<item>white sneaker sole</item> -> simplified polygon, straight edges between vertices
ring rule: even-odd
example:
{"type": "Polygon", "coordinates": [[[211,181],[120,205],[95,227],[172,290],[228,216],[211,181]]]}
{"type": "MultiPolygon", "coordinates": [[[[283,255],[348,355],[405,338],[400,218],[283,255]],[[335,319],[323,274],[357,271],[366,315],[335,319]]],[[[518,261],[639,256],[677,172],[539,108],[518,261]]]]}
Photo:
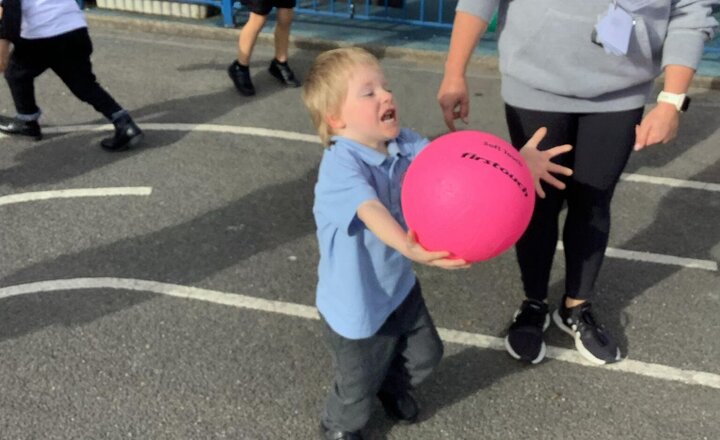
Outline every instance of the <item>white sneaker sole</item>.
{"type": "MultiPolygon", "coordinates": [[[[556,308],[552,315],[555,325],[564,332],[573,337],[577,351],[587,360],[595,365],[606,365],[608,362],[595,356],[585,348],[581,341],[579,332],[565,324],[559,314],[559,312],[556,308]]],[[[618,362],[622,359],[620,351],[618,347],[614,362],[618,362]]]]}

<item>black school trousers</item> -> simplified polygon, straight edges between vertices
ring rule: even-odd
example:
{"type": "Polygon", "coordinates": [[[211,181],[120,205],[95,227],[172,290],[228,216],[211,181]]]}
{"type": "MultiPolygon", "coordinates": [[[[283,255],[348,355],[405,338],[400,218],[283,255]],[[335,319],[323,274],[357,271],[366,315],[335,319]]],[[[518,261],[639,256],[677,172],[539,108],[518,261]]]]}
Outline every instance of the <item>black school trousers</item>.
{"type": "Polygon", "coordinates": [[[356,431],[365,426],[371,415],[373,402],[380,391],[394,395],[405,392],[422,382],[433,370],[441,360],[443,353],[443,345],[423,299],[420,285],[417,281],[408,296],[388,318],[379,330],[368,338],[352,340],[335,333],[323,319],[325,338],[333,359],[335,375],[322,417],[323,424],[330,429],[341,431],[356,431]]]}
{"type": "Polygon", "coordinates": [[[113,115],[123,110],[119,104],[99,85],[93,72],[90,59],[93,49],[87,28],[81,28],[57,36],[39,39],[20,39],[16,42],[5,73],[5,77],[10,89],[18,115],[38,115],[40,111],[35,98],[34,79],[48,69],[53,70],[75,96],[92,106],[109,120],[113,120],[113,115]]]}
{"type": "Polygon", "coordinates": [[[549,131],[538,148],[544,150],[563,144],[574,145],[572,151],[556,158],[555,162],[574,169],[572,177],[560,177],[568,186],[562,191],[543,183],[546,198],[536,197],[536,205],[529,227],[515,246],[525,294],[528,298],[543,301],[547,298],[550,274],[559,235],[559,214],[566,204],[567,212],[562,234],[566,265],[565,295],[575,299],[590,299],[601,268],[609,236],[611,220],[611,202],[616,185],[629,158],[635,141],[635,126],[641,122],[643,108],[615,112],[593,113],[566,113],[529,110],[506,105],[506,117],[512,144],[519,150],[538,128],[545,126],[549,131]]]}

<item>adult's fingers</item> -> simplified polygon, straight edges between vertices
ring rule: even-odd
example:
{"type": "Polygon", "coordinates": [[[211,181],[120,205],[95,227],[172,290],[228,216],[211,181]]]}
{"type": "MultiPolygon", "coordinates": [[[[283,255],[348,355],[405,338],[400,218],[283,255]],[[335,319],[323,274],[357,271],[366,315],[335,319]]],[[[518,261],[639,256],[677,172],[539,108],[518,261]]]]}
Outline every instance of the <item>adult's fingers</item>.
{"type": "Polygon", "coordinates": [[[636,125],[636,136],[634,148],[635,151],[638,151],[643,148],[647,145],[647,139],[649,132],[649,124],[644,121],[640,125],[636,125]]]}
{"type": "Polygon", "coordinates": [[[532,148],[537,148],[537,147],[542,139],[544,138],[547,133],[547,128],[545,127],[540,127],[526,143],[525,146],[529,146],[532,148]]]}
{"type": "Polygon", "coordinates": [[[551,162],[548,166],[548,172],[555,174],[560,174],[566,176],[571,176],[574,172],[571,168],[563,166],[558,164],[552,163],[551,162]]]}
{"type": "Polygon", "coordinates": [[[551,174],[548,174],[542,178],[542,180],[554,187],[561,190],[565,189],[566,185],[566,184],[551,174]]]}

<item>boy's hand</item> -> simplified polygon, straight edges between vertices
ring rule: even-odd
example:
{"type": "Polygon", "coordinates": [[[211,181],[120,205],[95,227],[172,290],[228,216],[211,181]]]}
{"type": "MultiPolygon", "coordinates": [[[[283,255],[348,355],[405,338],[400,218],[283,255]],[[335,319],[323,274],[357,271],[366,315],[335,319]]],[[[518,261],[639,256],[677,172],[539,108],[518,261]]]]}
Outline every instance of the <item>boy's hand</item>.
{"type": "Polygon", "coordinates": [[[535,189],[539,197],[544,198],[545,194],[540,181],[542,180],[558,189],[565,189],[566,185],[552,174],[553,173],[569,176],[573,175],[573,170],[569,168],[555,163],[550,160],[554,157],[571,151],[572,146],[568,144],[558,146],[542,151],[537,149],[538,145],[547,133],[546,127],[540,127],[531,138],[519,151],[525,160],[531,172],[533,178],[535,189]]]}
{"type": "Polygon", "coordinates": [[[470,268],[470,265],[465,260],[459,259],[451,259],[447,258],[451,253],[444,251],[433,252],[425,250],[417,241],[417,237],[415,231],[408,231],[407,236],[407,243],[405,255],[413,261],[423,264],[450,270],[470,268]]]}

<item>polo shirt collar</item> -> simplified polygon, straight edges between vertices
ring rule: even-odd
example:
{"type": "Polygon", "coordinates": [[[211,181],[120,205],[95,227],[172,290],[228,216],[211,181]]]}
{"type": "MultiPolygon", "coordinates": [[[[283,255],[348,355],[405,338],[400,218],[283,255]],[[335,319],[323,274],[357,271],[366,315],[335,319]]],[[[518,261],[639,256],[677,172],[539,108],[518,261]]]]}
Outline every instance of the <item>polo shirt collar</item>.
{"type": "Polygon", "coordinates": [[[371,148],[351,139],[340,136],[332,136],[330,142],[336,146],[342,146],[356,152],[363,161],[369,165],[374,166],[379,166],[384,163],[387,159],[397,156],[407,156],[411,153],[404,144],[397,142],[397,138],[388,142],[388,155],[385,155],[371,148]]]}

